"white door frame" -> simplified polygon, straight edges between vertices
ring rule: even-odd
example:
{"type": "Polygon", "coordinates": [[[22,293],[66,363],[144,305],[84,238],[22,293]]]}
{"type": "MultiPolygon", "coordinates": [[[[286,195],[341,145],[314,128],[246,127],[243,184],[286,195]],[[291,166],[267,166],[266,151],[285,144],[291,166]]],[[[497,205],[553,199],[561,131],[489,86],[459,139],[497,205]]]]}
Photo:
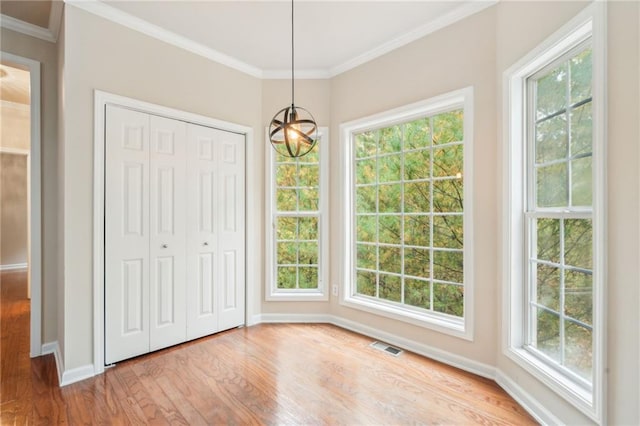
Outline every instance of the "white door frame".
{"type": "Polygon", "coordinates": [[[6,52],[0,51],[1,62],[11,66],[29,69],[30,74],[30,146],[28,161],[29,174],[28,178],[29,185],[29,250],[28,261],[30,294],[31,298],[30,317],[30,357],[36,357],[42,355],[42,271],[41,184],[41,71],[40,62],[31,59],[6,52]]]}
{"type": "MultiPolygon", "coordinates": [[[[105,154],[105,117],[104,112],[107,104],[113,105],[164,117],[215,128],[244,135],[247,152],[253,146],[253,128],[207,117],[145,102],[130,98],[101,91],[95,89],[94,94],[94,163],[93,186],[93,276],[94,312],[94,374],[101,374],[104,370],[104,234],[105,154]]],[[[254,299],[254,285],[247,285],[245,297],[247,301],[254,299]]],[[[247,307],[245,311],[245,323],[250,324],[249,318],[254,314],[249,311],[250,304],[246,303],[247,307]]],[[[253,183],[252,179],[245,189],[246,195],[256,191],[249,187],[253,183]]],[[[254,277],[246,267],[246,283],[251,282],[248,277],[254,277]]],[[[245,174],[255,173],[246,168],[245,174]]],[[[249,251],[248,244],[246,239],[245,250],[249,251]]],[[[256,250],[252,245],[251,249],[256,250]]]]}

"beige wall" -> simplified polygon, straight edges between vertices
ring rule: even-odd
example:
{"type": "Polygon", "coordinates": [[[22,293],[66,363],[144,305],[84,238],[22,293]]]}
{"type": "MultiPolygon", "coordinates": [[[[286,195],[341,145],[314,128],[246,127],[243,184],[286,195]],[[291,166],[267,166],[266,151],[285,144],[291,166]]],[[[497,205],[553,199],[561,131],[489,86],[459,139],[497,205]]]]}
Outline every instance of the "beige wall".
{"type": "Polygon", "coordinates": [[[473,179],[475,189],[473,225],[474,230],[473,247],[475,269],[474,274],[475,337],[471,342],[405,323],[380,317],[339,305],[336,299],[332,299],[332,313],[346,319],[362,323],[371,327],[491,365],[495,364],[495,342],[499,335],[495,315],[498,309],[495,254],[497,241],[496,174],[495,149],[496,143],[495,24],[495,8],[491,8],[332,79],[331,84],[332,161],[331,190],[331,275],[333,283],[341,283],[340,268],[342,248],[340,230],[342,202],[340,196],[342,183],[338,172],[339,148],[343,142],[339,140],[339,124],[348,121],[432,97],[440,94],[470,86],[474,86],[474,174],[467,179],[473,179]]]}
{"type": "MultiPolygon", "coordinates": [[[[28,208],[27,175],[28,167],[26,155],[5,153],[0,153],[0,266],[27,264],[28,260],[28,208]]],[[[3,122],[4,127],[7,122],[3,122]]]]}
{"type": "MultiPolygon", "coordinates": [[[[64,330],[64,362],[66,370],[93,364],[93,278],[92,274],[93,144],[93,94],[96,89],[260,129],[261,125],[261,81],[198,56],[90,14],[67,4],[65,8],[64,73],[64,137],[62,145],[64,172],[63,212],[64,216],[64,305],[74,307],[65,311],[64,330]]],[[[262,138],[256,137],[253,146],[247,146],[247,169],[262,169],[262,138]]],[[[248,180],[249,195],[247,202],[247,212],[255,212],[262,206],[262,190],[252,190],[263,186],[248,180]]],[[[261,229],[255,230],[253,224],[249,224],[248,243],[250,251],[261,229]]],[[[248,254],[247,261],[250,266],[259,261],[248,254]]]]}
{"type": "Polygon", "coordinates": [[[57,172],[57,61],[55,44],[44,41],[3,28],[0,28],[0,50],[9,53],[39,61],[41,65],[41,175],[42,211],[42,343],[52,342],[57,339],[56,323],[57,319],[57,243],[58,239],[57,224],[57,193],[58,189],[57,172]]]}
{"type": "Polygon", "coordinates": [[[27,152],[30,148],[30,106],[23,104],[4,101],[0,100],[0,123],[2,123],[0,131],[0,147],[4,148],[22,150],[27,152]]]}

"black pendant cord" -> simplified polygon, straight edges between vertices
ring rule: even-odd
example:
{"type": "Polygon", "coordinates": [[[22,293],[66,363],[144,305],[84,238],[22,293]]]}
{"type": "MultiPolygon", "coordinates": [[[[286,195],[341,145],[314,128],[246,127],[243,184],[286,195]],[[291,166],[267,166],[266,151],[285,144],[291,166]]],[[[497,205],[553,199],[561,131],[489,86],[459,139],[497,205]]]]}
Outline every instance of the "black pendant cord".
{"type": "Polygon", "coordinates": [[[292,58],[291,62],[292,72],[291,71],[292,77],[291,85],[292,97],[292,108],[294,105],[294,93],[295,95],[294,86],[295,77],[294,74],[294,0],[292,0],[291,3],[291,47],[292,55],[291,53],[292,58]]]}

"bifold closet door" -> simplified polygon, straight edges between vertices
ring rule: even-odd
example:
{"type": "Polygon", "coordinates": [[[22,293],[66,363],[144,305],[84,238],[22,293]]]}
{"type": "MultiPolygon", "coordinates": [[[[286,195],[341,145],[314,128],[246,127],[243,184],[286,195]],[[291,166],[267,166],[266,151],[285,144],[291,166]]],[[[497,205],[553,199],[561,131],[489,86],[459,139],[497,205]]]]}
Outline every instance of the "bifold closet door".
{"type": "Polygon", "coordinates": [[[149,352],[150,343],[149,324],[149,158],[150,123],[149,115],[107,105],[106,111],[105,158],[105,363],[108,364],[149,352]]]}
{"type": "Polygon", "coordinates": [[[197,125],[188,125],[187,180],[187,194],[189,208],[187,214],[187,280],[187,334],[189,340],[244,324],[245,301],[244,268],[244,191],[245,137],[241,135],[197,125]]]}
{"type": "Polygon", "coordinates": [[[105,214],[105,363],[111,363],[186,341],[186,211],[186,127],[186,123],[107,105],[106,115],[105,214]]]}

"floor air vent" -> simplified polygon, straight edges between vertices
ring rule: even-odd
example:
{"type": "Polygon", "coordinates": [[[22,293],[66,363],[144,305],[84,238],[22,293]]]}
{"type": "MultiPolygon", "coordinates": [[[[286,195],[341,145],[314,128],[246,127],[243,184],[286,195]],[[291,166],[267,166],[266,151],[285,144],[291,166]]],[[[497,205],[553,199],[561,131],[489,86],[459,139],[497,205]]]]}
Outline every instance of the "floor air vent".
{"type": "Polygon", "coordinates": [[[388,353],[394,356],[398,356],[403,352],[401,349],[388,345],[388,344],[376,341],[377,342],[373,342],[370,346],[374,348],[388,353]]]}

